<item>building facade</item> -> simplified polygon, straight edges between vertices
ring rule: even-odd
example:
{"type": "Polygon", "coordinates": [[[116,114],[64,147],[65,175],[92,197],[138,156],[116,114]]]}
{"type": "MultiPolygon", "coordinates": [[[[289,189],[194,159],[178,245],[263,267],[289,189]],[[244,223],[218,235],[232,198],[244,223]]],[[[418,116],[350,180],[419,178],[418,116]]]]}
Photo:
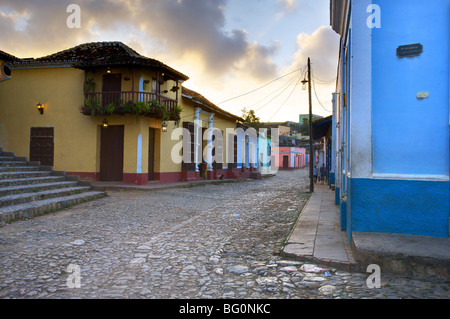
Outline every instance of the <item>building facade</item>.
{"type": "Polygon", "coordinates": [[[4,149],[51,167],[56,171],[65,171],[67,175],[77,175],[84,179],[143,185],[150,181],[171,182],[201,179],[198,164],[205,158],[222,158],[208,164],[206,177],[211,179],[232,177],[233,166],[228,164],[227,159],[235,159],[234,154],[227,154],[225,146],[214,148],[209,146],[216,137],[223,142],[228,142],[228,136],[221,134],[229,129],[234,130],[242,119],[219,108],[197,93],[182,86],[189,77],[161,62],[141,55],[120,42],[100,42],[83,44],[39,59],[18,59],[7,54],[0,54],[0,64],[3,70],[0,80],[0,144],[4,149]],[[186,128],[187,149],[177,148],[183,140],[184,134],[174,134],[177,128],[186,128]],[[179,159],[182,153],[190,152],[184,161],[179,159]],[[194,129],[201,134],[195,135],[194,129]]]}
{"type": "Polygon", "coordinates": [[[307,163],[306,160],[306,148],[288,147],[273,147],[272,150],[273,154],[276,159],[276,164],[278,169],[281,170],[299,169],[305,167],[307,163]]]}
{"type": "Polygon", "coordinates": [[[449,60],[450,0],[421,0],[331,0],[331,26],[341,37],[337,87],[334,95],[333,132],[333,149],[336,184],[336,200],[340,208],[342,230],[346,230],[350,241],[353,232],[377,232],[444,237],[449,237],[449,60]]]}

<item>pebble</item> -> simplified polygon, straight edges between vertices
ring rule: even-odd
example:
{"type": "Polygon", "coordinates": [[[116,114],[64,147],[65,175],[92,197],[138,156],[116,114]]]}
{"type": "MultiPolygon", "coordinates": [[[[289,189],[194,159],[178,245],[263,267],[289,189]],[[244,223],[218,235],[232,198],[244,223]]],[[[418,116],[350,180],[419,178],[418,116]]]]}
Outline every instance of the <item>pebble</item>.
{"type": "Polygon", "coordinates": [[[240,265],[236,266],[234,266],[227,268],[227,272],[237,274],[243,274],[248,272],[249,270],[250,269],[246,266],[240,265]]]}
{"type": "Polygon", "coordinates": [[[61,212],[32,219],[26,222],[15,222],[0,229],[0,298],[57,298],[100,298],[212,299],[272,299],[317,298],[355,299],[366,298],[386,299],[407,298],[450,298],[448,282],[412,279],[383,275],[381,289],[370,289],[365,282],[369,274],[340,270],[301,261],[288,260],[278,254],[291,228],[308,197],[309,186],[308,169],[294,171],[280,171],[276,176],[256,181],[244,181],[197,187],[170,189],[150,192],[112,191],[108,197],[76,206],[61,212]],[[81,288],[70,288],[67,284],[68,277],[78,274],[68,269],[69,264],[78,266],[81,288]]]}

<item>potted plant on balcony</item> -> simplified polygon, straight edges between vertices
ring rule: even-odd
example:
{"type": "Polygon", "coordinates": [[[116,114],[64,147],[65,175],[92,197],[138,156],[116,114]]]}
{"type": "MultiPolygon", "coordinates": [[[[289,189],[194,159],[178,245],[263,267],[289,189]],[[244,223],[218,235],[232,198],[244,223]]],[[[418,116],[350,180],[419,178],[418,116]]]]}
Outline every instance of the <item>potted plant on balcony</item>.
{"type": "Polygon", "coordinates": [[[175,126],[178,126],[181,118],[180,119],[180,115],[183,110],[181,106],[176,105],[176,106],[173,107],[172,110],[169,111],[169,117],[175,121],[175,126]]]}
{"type": "Polygon", "coordinates": [[[97,113],[100,113],[101,105],[93,101],[92,102],[85,98],[84,105],[82,108],[82,113],[87,115],[90,114],[93,119],[97,113]]]}
{"type": "Polygon", "coordinates": [[[88,76],[84,84],[84,92],[87,93],[91,93],[95,92],[96,83],[94,81],[92,76],[88,76]]]}

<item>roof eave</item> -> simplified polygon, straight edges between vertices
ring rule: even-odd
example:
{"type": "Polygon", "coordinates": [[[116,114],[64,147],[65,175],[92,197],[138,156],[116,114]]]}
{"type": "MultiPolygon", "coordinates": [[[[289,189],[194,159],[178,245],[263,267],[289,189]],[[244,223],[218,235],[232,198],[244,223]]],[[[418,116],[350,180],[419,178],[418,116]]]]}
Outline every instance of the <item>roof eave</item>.
{"type": "Polygon", "coordinates": [[[349,4],[349,0],[330,0],[330,24],[332,28],[334,31],[342,36],[344,35],[346,22],[346,14],[348,10],[349,4]]]}

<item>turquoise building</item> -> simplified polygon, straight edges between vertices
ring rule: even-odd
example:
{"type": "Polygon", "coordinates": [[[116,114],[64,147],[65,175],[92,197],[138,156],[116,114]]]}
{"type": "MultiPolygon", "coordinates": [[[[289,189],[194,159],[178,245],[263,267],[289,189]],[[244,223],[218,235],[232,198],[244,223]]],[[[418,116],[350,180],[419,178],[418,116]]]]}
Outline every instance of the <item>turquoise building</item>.
{"type": "Polygon", "coordinates": [[[449,183],[449,106],[450,0],[444,0],[330,0],[331,26],[341,37],[336,92],[333,96],[333,173],[335,177],[336,204],[340,206],[341,228],[347,232],[350,242],[353,232],[372,232],[393,233],[439,237],[449,237],[450,188],[449,183]]]}

